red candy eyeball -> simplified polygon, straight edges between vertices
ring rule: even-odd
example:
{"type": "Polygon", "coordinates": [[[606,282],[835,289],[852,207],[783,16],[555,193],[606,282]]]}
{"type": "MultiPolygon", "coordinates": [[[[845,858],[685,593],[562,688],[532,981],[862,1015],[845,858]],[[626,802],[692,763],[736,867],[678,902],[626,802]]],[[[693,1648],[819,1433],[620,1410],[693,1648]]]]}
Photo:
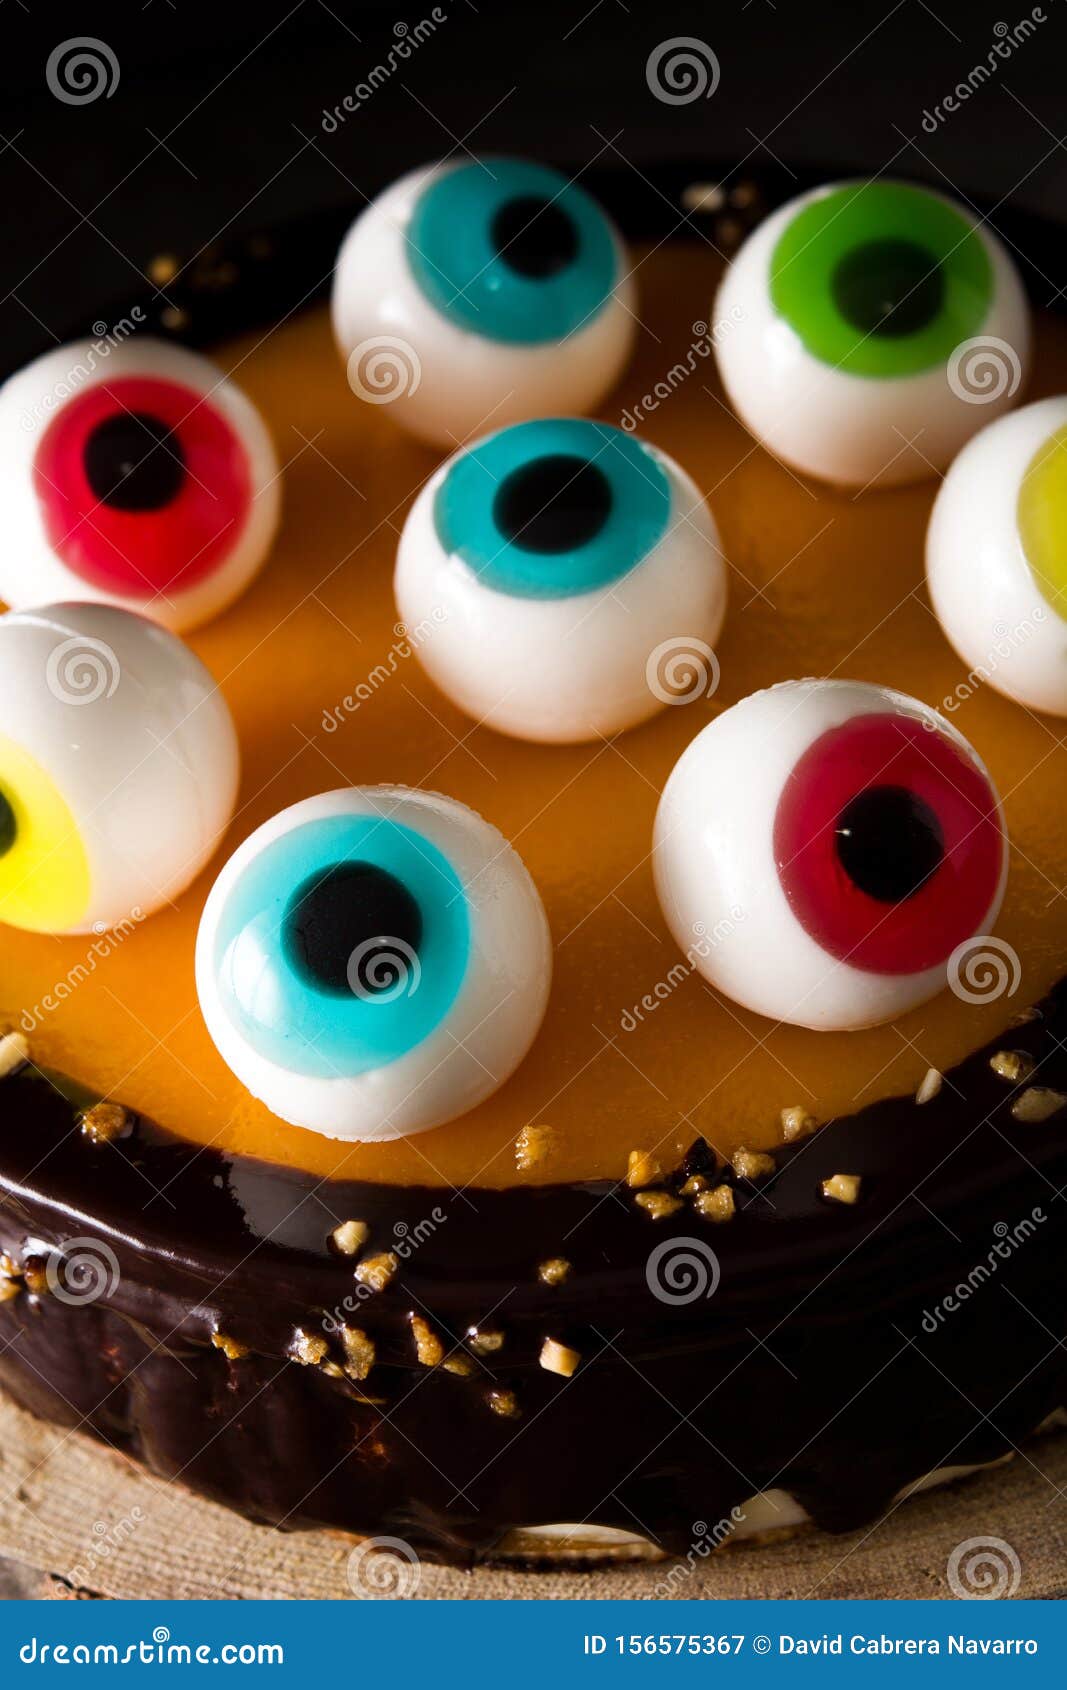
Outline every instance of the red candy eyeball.
{"type": "Polygon", "coordinates": [[[0,556],[0,595],[14,609],[55,600],[99,600],[137,611],[176,631],[189,629],[219,613],[244,590],[265,559],[278,524],[280,484],[277,460],[264,423],[251,403],[207,358],[145,336],[117,344],[81,342],[53,350],[11,378],[0,390],[0,417],[6,437],[0,463],[0,489],[7,521],[7,542],[0,556]]]}
{"type": "Polygon", "coordinates": [[[842,681],[787,682],[742,701],[708,726],[686,750],[667,783],[657,818],[654,859],[660,900],[675,937],[709,981],[748,1007],[779,1020],[817,1028],[863,1027],[890,1020],[943,988],[954,953],[991,927],[1000,907],[1007,870],[1007,839],[997,793],[980,759],[952,726],[922,704],[884,688],[842,681]]]}

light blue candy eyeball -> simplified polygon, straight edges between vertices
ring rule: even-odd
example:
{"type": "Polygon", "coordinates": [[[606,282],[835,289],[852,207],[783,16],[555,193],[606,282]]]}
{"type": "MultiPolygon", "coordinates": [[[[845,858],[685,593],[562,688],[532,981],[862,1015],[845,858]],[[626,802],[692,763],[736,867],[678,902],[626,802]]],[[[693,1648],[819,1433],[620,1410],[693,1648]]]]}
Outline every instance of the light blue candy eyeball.
{"type": "Polygon", "coordinates": [[[401,535],[395,581],[397,603],[419,659],[440,689],[474,720],[522,739],[573,743],[610,735],[645,720],[667,703],[713,692],[719,673],[714,651],[726,608],[726,572],[715,522],[695,483],[665,454],[621,429],[581,418],[528,421],[493,434],[451,458],[419,493],[401,535]]]}
{"type": "Polygon", "coordinates": [[[201,1011],[216,1047],[237,1078],[283,1120],[342,1140],[390,1139],[426,1130],[470,1110],[501,1086],[523,1059],[541,1024],[551,980],[551,942],[541,899],[520,858],[496,829],[454,799],[398,786],[341,789],[297,803],[260,826],[227,862],[206,901],[197,941],[196,974],[201,1011]]]}
{"type": "Polygon", "coordinates": [[[592,411],[616,382],[630,355],[635,325],[636,294],[620,239],[608,217],[584,189],[553,169],[521,159],[490,157],[422,168],[403,177],[365,209],[349,231],[339,255],[333,290],[333,326],[353,390],[370,403],[388,405],[389,415],[426,440],[450,447],[485,428],[545,414],[592,411]]]}

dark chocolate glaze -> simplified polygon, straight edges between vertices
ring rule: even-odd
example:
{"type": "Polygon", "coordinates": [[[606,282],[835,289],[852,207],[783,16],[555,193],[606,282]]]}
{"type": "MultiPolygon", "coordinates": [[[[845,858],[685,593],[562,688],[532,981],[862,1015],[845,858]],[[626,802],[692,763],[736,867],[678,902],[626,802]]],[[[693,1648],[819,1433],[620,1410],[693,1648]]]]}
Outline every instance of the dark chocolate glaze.
{"type": "MultiPolygon", "coordinates": [[[[1036,1064],[1025,1084],[1067,1093],[1067,982],[1028,1020],[954,1069],[931,1102],[886,1098],[776,1154],[776,1173],[756,1186],[725,1171],[738,1203],[734,1219],[713,1225],[687,1202],[666,1220],[652,1220],[627,1188],[606,1182],[466,1192],[335,1182],[193,1146],[135,1117],[124,1139],[96,1144],[78,1128],[77,1100],[66,1083],[26,1068],[0,1083],[0,1246],[23,1276],[18,1296],[0,1303],[0,1380],[27,1407],[62,1424],[83,1424],[105,1441],[259,1521],[403,1536],[420,1554],[467,1565],[491,1554],[510,1527],[585,1521],[641,1532],[670,1551],[684,1551],[762,1488],[790,1491],[822,1527],[843,1531],[873,1520],[905,1484],[940,1466],[989,1461],[1009,1451],[1067,1398],[1065,1323],[1067,1108],[1029,1125],[1011,1113],[1022,1092],[990,1067],[996,1051],[1022,1051],[1036,1064]],[[422,1316],[453,1351],[471,1328],[500,1330],[504,1343],[465,1376],[417,1362],[410,1316],[422,1316]],[[349,1217],[369,1224],[365,1255],[393,1250],[399,1269],[385,1290],[365,1294],[329,1234],[349,1217]],[[337,1376],[344,1320],[373,1337],[378,1359],[365,1382],[337,1376]],[[546,1335],[571,1345],[583,1360],[570,1380],[538,1365],[546,1335]],[[327,1368],[289,1360],[296,1331],[328,1339],[327,1368]],[[838,1172],[862,1176],[856,1204],[828,1202],[821,1182],[838,1172]],[[86,1278],[87,1238],[103,1264],[104,1294],[78,1305],[86,1278]],[[562,1285],[541,1284],[538,1263],[561,1255],[573,1265],[562,1285]],[[513,1393],[518,1418],[494,1412],[491,1393],[513,1393]],[[659,1282],[692,1300],[667,1302],[651,1288],[660,1249],[659,1282]],[[210,1343],[215,1332],[248,1348],[234,1360],[210,1343]]],[[[669,1186],[711,1164],[699,1140],[669,1186]]]]}

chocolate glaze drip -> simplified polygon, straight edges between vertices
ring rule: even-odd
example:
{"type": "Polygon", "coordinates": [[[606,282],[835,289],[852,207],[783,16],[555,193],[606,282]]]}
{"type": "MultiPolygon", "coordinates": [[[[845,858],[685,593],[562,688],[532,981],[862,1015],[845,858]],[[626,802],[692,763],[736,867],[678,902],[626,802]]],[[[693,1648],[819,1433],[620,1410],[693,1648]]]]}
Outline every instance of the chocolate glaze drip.
{"type": "MultiPolygon", "coordinates": [[[[288,1527],[323,1525],[406,1538],[421,1554],[463,1564],[487,1557],[510,1527],[580,1520],[639,1531],[679,1552],[763,1488],[791,1491],[820,1525],[842,1531],[875,1519],[901,1487],[938,1466],[987,1461],[1007,1452],[1067,1397],[1065,1322],[1067,1108],[1029,1125],[1011,1114],[1020,1093],[989,1066],[997,1050],[1023,1051],[1037,1065],[1025,1084],[1067,1092],[1067,981],[1031,1020],[960,1064],[929,1103],[886,1098],[776,1155],[777,1173],[756,1187],[735,1177],[736,1218],[715,1226],[686,1205],[659,1223],[634,1205],[632,1192],[606,1182],[466,1193],[314,1179],[309,1175],[193,1146],[138,1118],[126,1138],[97,1145],[79,1131],[72,1087],[27,1068],[0,1084],[0,1246],[25,1276],[19,1296],[0,1304],[0,1380],[28,1408],[67,1425],[83,1420],[99,1437],[253,1518],[288,1527]],[[505,1341],[466,1377],[418,1365],[409,1318],[426,1318],[452,1351],[471,1327],[500,1329],[505,1341]],[[378,1361],[363,1383],[288,1359],[297,1330],[328,1338],[327,1362],[344,1363],[337,1328],[346,1321],[374,1339],[378,1361]],[[349,1217],[369,1224],[368,1253],[393,1250],[399,1270],[384,1291],[366,1293],[328,1238],[349,1217]],[[62,1294],[86,1237],[107,1245],[105,1295],[83,1305],[62,1294]],[[578,1349],[583,1361],[571,1380],[543,1370],[537,1358],[548,1334],[578,1349]],[[820,1182],[838,1172],[862,1176],[856,1205],[828,1203],[820,1182]],[[561,1286],[542,1285],[537,1264],[558,1255],[573,1265],[561,1286]],[[513,1392],[519,1418],[493,1412],[492,1391],[513,1392]],[[235,1360],[210,1344],[213,1332],[248,1348],[235,1360]],[[718,1261],[718,1286],[707,1296],[709,1249],[718,1261]]],[[[698,1144],[673,1184],[708,1160],[698,1144]]]]}

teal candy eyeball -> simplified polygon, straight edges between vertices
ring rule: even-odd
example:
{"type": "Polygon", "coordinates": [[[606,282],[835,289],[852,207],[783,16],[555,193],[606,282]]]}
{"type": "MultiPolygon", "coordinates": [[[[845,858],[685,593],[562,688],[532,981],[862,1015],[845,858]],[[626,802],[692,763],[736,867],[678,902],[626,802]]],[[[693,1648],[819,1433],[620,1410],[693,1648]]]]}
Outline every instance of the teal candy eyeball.
{"type": "Polygon", "coordinates": [[[496,828],[457,801],[435,793],[385,785],[334,791],[296,803],[259,827],[228,860],[206,900],[197,940],[196,977],[201,1013],[220,1054],[241,1083],[282,1120],[333,1138],[354,1141],[387,1140],[424,1131],[471,1110],[503,1084],[526,1055],[544,1016],[552,972],[551,940],[540,896],[522,861],[496,828]]]}
{"type": "Polygon", "coordinates": [[[394,579],[397,603],[417,657],[441,691],[476,721],[521,739],[571,744],[611,735],[647,719],[666,704],[713,692],[719,673],[714,651],[726,608],[726,571],[714,518],[693,481],[669,456],[619,428],[580,418],[530,421],[504,429],[453,455],[420,491],[402,531],[394,579]]]}
{"type": "Polygon", "coordinates": [[[593,410],[616,382],[631,354],[636,293],[623,247],[610,218],[580,186],[549,167],[520,159],[491,157],[427,166],[405,175],[366,207],[347,233],[338,258],[331,299],[334,331],[352,389],[362,400],[385,407],[402,426],[431,443],[451,447],[484,429],[540,415],[593,410]]]}
{"type": "Polygon", "coordinates": [[[967,207],[918,185],[881,178],[829,184],[795,198],[771,215],[749,236],[726,272],[713,308],[718,369],[730,401],[749,432],[779,459],[804,473],[844,486],[886,486],[928,477],[944,469],[968,439],[1014,403],[1028,372],[1031,339],[1028,308],[1019,272],[1004,245],[967,207]]]}

